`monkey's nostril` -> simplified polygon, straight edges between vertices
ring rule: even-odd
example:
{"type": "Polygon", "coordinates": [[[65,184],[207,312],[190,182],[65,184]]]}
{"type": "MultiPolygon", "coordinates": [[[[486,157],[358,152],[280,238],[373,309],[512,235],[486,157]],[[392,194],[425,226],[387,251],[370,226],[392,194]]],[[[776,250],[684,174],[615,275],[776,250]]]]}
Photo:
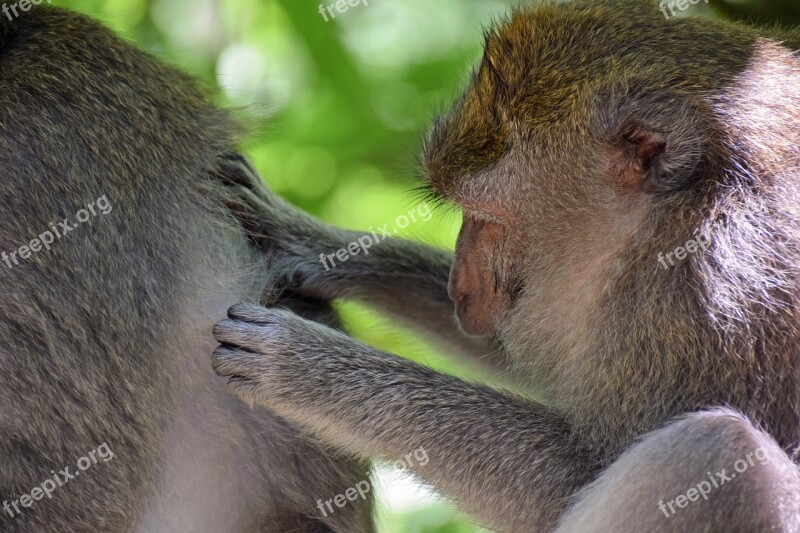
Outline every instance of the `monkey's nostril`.
{"type": "Polygon", "coordinates": [[[461,276],[451,275],[448,284],[448,295],[450,299],[458,305],[463,303],[469,297],[469,291],[467,285],[461,276]]]}

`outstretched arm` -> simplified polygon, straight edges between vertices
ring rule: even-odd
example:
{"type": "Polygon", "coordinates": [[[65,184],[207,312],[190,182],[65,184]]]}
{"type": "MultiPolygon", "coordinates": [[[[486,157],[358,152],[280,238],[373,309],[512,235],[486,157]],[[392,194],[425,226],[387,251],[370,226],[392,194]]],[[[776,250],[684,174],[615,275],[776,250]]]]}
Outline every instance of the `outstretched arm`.
{"type": "Polygon", "coordinates": [[[369,458],[401,459],[413,450],[423,446],[429,459],[425,465],[412,465],[419,476],[456,498],[470,513],[486,520],[488,525],[502,531],[550,530],[573,492],[590,480],[599,464],[596,457],[586,451],[563,417],[548,407],[444,375],[361,344],[343,334],[284,311],[239,304],[229,311],[231,319],[220,322],[214,332],[221,345],[214,354],[215,370],[229,379],[231,390],[246,401],[261,404],[292,421],[308,427],[327,442],[369,458]]]}

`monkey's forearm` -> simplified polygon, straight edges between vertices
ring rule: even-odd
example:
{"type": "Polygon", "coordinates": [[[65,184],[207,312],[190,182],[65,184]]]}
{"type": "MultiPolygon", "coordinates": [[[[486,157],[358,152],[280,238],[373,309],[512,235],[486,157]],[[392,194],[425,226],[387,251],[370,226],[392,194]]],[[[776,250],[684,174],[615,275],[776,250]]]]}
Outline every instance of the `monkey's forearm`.
{"type": "Polygon", "coordinates": [[[332,385],[331,392],[346,384],[358,383],[358,395],[352,390],[333,401],[278,407],[278,412],[320,434],[326,440],[356,453],[395,461],[404,459],[419,476],[460,502],[466,511],[487,521],[486,525],[501,532],[549,531],[563,512],[570,496],[592,479],[596,462],[577,442],[564,419],[543,406],[504,396],[493,390],[475,386],[421,369],[383,362],[375,358],[349,369],[332,385]],[[423,447],[428,458],[426,466],[407,459],[409,453],[423,447]],[[376,365],[365,371],[363,364],[376,365]]]}

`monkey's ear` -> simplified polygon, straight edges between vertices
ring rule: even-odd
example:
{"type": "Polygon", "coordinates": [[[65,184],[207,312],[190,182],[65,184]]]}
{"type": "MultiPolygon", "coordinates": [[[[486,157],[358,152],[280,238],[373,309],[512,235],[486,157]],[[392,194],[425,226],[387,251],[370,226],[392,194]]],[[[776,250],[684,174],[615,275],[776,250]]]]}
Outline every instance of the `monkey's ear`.
{"type": "Polygon", "coordinates": [[[654,192],[658,189],[663,170],[662,160],[667,147],[667,142],[665,136],[657,131],[651,130],[639,124],[630,124],[621,131],[622,153],[622,159],[620,167],[620,175],[619,184],[626,188],[641,187],[648,192],[654,192]]]}
{"type": "Polygon", "coordinates": [[[616,161],[616,182],[623,188],[653,194],[683,190],[696,184],[701,177],[710,153],[708,149],[712,139],[713,119],[705,104],[697,101],[689,95],[674,91],[660,91],[642,96],[630,96],[630,86],[627,91],[619,90],[606,92],[602,98],[598,118],[612,144],[616,161]]]}

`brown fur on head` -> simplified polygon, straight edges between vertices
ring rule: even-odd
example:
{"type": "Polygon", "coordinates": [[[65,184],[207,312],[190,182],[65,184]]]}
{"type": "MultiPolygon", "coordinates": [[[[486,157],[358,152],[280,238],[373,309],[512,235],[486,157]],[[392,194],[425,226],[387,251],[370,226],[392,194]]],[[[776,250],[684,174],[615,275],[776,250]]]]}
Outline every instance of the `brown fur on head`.
{"type": "Polygon", "coordinates": [[[697,406],[730,403],[768,426],[784,446],[797,443],[795,366],[799,337],[796,322],[800,236],[795,234],[800,127],[800,68],[796,54],[778,40],[761,39],[753,28],[707,19],[683,18],[664,20],[655,3],[602,1],[543,5],[518,11],[487,35],[484,56],[463,99],[435,125],[426,145],[425,164],[432,189],[464,208],[464,222],[451,278],[451,290],[463,328],[474,334],[496,333],[519,361],[530,367],[558,402],[567,406],[578,423],[594,421],[598,438],[647,430],[662,418],[697,406]],[[658,256],[686,243],[701,229],[711,244],[668,269],[659,264],[658,256]],[[634,425],[622,427],[596,413],[616,413],[634,425]],[[650,406],[640,405],[641,390],[658,391],[650,406]],[[778,396],[788,411],[775,411],[778,396]]]}

